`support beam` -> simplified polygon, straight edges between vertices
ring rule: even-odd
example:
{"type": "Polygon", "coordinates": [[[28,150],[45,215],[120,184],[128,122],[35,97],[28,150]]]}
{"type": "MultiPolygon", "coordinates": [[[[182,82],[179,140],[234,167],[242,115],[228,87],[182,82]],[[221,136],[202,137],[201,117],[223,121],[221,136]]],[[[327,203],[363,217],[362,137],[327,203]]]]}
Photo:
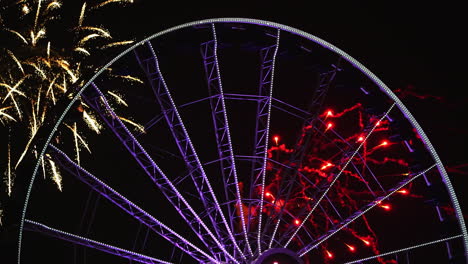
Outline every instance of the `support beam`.
{"type": "MultiPolygon", "coordinates": [[[[215,232],[217,238],[223,238],[220,224],[224,225],[228,234],[232,234],[226,219],[215,194],[209,179],[206,174],[179,113],[170,91],[160,70],[158,58],[149,40],[146,45],[151,54],[151,58],[141,58],[137,52],[135,52],[137,60],[147,76],[157,101],[160,106],[173,137],[181,155],[184,160],[199,197],[203,204],[205,211],[203,215],[207,215],[215,232]]],[[[237,263],[237,260],[227,252],[223,245],[217,242],[219,248],[221,248],[225,255],[237,263]]]]}
{"type": "MultiPolygon", "coordinates": [[[[408,177],[400,182],[393,188],[384,196],[378,197],[344,220],[330,228],[327,232],[314,241],[306,245],[296,253],[301,257],[303,256],[313,249],[316,248],[325,241],[341,230],[376,206],[396,192],[408,184],[426,173],[432,169],[436,167],[436,163],[425,170],[416,174],[409,175],[408,177]]],[[[288,243],[284,246],[287,247],[288,243]]]]}
{"type": "Polygon", "coordinates": [[[287,247],[294,237],[308,220],[318,205],[324,198],[332,187],[342,174],[343,172],[352,161],[359,151],[375,130],[377,126],[377,124],[383,120],[395,106],[395,103],[393,103],[385,114],[381,117],[377,123],[368,125],[371,127],[362,142],[358,144],[356,148],[349,151],[343,154],[342,161],[342,165],[336,167],[341,167],[340,171],[334,175],[330,182],[328,180],[324,180],[317,185],[316,195],[312,197],[314,200],[312,209],[306,215],[303,219],[303,214],[300,214],[301,223],[291,235],[287,235],[284,237],[290,237],[288,241],[286,242],[285,247],[287,247]],[[319,196],[319,198],[315,197],[319,196]]]}
{"type": "Polygon", "coordinates": [[[176,246],[197,260],[204,260],[209,259],[216,262],[213,258],[191,243],[158,220],[136,205],[80,166],[71,160],[64,152],[52,145],[49,145],[48,152],[61,168],[67,171],[105,198],[119,207],[141,223],[148,227],[175,246],[176,246]]]}
{"type": "Polygon", "coordinates": [[[457,235],[440,239],[428,242],[418,244],[410,247],[394,250],[369,257],[356,260],[344,263],[345,264],[347,264],[362,263],[362,262],[374,259],[379,258],[390,255],[395,254],[402,252],[407,252],[411,250],[423,247],[440,243],[444,242],[448,242],[455,239],[463,237],[462,233],[461,235],[457,235]]]}
{"type": "MultiPolygon", "coordinates": [[[[232,144],[230,130],[223,89],[218,58],[218,44],[215,25],[211,23],[212,35],[213,39],[205,43],[201,44],[201,50],[209,94],[212,117],[219,157],[222,177],[223,177],[225,197],[225,201],[235,201],[238,205],[242,204],[241,195],[232,144]]],[[[235,230],[236,217],[229,217],[229,226],[225,226],[228,232],[228,236],[233,244],[245,260],[245,255],[237,244],[231,230],[235,230]]],[[[242,225],[242,232],[250,254],[253,255],[248,239],[243,207],[239,205],[240,213],[240,217],[242,225]]],[[[227,205],[228,216],[234,216],[234,207],[231,203],[227,205]]]]}
{"type": "MultiPolygon", "coordinates": [[[[340,67],[341,57],[339,57],[336,65],[332,65],[332,70],[319,74],[318,82],[309,106],[309,117],[304,122],[302,128],[303,136],[298,138],[290,158],[290,164],[296,164],[292,170],[286,170],[281,179],[276,195],[277,199],[282,199],[285,201],[282,209],[275,215],[270,218],[270,222],[274,219],[281,219],[282,217],[283,211],[290,198],[292,189],[296,182],[297,175],[297,170],[301,167],[307,151],[309,143],[313,133],[314,129],[306,129],[306,127],[313,126],[317,119],[325,97],[338,72],[342,70],[340,67]]],[[[275,237],[280,224],[280,220],[278,220],[273,231],[273,237],[275,237]]]]}
{"type": "Polygon", "coordinates": [[[254,141],[254,151],[252,156],[257,157],[262,157],[252,162],[252,171],[250,183],[249,198],[252,199],[258,195],[253,192],[260,188],[260,199],[258,203],[248,205],[247,220],[249,230],[251,229],[250,225],[255,222],[252,213],[252,207],[257,208],[257,220],[258,224],[257,229],[257,250],[258,254],[262,254],[262,242],[267,244],[267,241],[261,241],[262,227],[262,213],[264,204],[265,194],[266,169],[270,127],[270,123],[273,94],[273,87],[276,58],[278,51],[280,39],[280,29],[278,29],[275,38],[275,43],[260,50],[261,63],[260,70],[260,76],[258,94],[260,97],[257,103],[257,108],[254,141]]]}
{"type": "Polygon", "coordinates": [[[75,244],[81,245],[90,248],[114,255],[134,261],[141,263],[150,264],[173,264],[170,262],[168,262],[154,258],[138,253],[127,250],[113,246],[100,242],[76,235],[52,228],[40,223],[26,219],[25,222],[24,228],[29,231],[37,232],[75,244]]]}
{"type": "MultiPolygon", "coordinates": [[[[146,173],[172,205],[176,209],[192,230],[215,256],[219,256],[221,250],[226,257],[233,258],[220,243],[215,235],[211,231],[173,183],[169,179],[153,160],[128,129],[122,122],[110,107],[104,96],[97,86],[93,83],[91,87],[86,90],[82,95],[87,104],[97,112],[101,118],[114,133],[146,173]]],[[[238,263],[235,259],[234,263],[238,263]]]]}

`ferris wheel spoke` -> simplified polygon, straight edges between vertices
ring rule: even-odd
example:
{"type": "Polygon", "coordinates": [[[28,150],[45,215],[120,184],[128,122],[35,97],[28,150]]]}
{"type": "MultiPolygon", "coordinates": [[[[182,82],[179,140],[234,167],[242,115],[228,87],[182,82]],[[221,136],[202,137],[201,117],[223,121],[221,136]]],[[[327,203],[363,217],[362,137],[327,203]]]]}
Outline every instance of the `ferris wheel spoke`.
{"type": "MultiPolygon", "coordinates": [[[[364,166],[375,181],[382,192],[386,192],[385,188],[382,185],[373,172],[369,167],[369,166],[363,157],[361,153],[357,153],[356,155],[358,160],[362,162],[364,166]]],[[[362,179],[370,193],[374,196],[375,196],[375,191],[371,189],[369,185],[367,180],[365,180],[364,176],[356,166],[356,164],[352,162],[351,164],[360,178],[362,179]]],[[[340,142],[345,142],[348,147],[352,147],[353,146],[336,131],[333,128],[329,131],[334,135],[342,141],[340,142]]],[[[329,138],[324,131],[315,128],[315,131],[325,138],[329,138]]],[[[337,145],[335,145],[341,152],[345,152],[345,150],[341,147],[337,145]]],[[[317,119],[324,125],[326,125],[324,121],[321,119],[317,119]]]]}
{"type": "Polygon", "coordinates": [[[369,257],[351,261],[349,262],[344,263],[344,264],[348,264],[361,263],[361,262],[370,260],[383,257],[386,256],[403,252],[407,252],[411,250],[419,248],[436,244],[444,242],[447,242],[458,238],[462,238],[463,234],[453,236],[444,238],[423,243],[420,243],[416,245],[409,247],[398,249],[391,251],[379,254],[369,257]]]}
{"type": "Polygon", "coordinates": [[[135,252],[127,250],[104,243],[84,237],[73,234],[60,230],[47,226],[41,223],[36,222],[25,218],[25,224],[24,226],[25,230],[42,233],[48,236],[63,240],[75,244],[98,250],[106,253],[124,258],[141,263],[152,264],[173,264],[169,262],[151,257],[135,252]]]}
{"type": "Polygon", "coordinates": [[[293,233],[289,236],[289,240],[286,242],[284,247],[287,247],[292,240],[308,220],[315,210],[320,202],[321,202],[347,167],[365,143],[375,130],[377,126],[377,124],[383,120],[395,106],[394,102],[387,111],[379,120],[379,121],[372,125],[372,127],[360,144],[359,143],[355,150],[351,150],[350,152],[344,153],[343,158],[344,163],[341,167],[340,171],[336,174],[330,182],[324,180],[318,184],[317,191],[323,191],[318,199],[314,200],[314,204],[312,208],[302,220],[301,218],[301,223],[297,227],[293,233]]]}
{"type": "MultiPolygon", "coordinates": [[[[226,201],[230,201],[235,200],[238,205],[242,204],[241,196],[233,149],[229,124],[223,88],[221,79],[220,68],[218,58],[218,43],[214,24],[211,24],[213,39],[201,45],[201,51],[203,59],[205,72],[209,90],[211,110],[217,145],[221,169],[224,185],[225,197],[226,201]]],[[[243,258],[245,259],[245,255],[236,242],[232,232],[235,224],[233,214],[233,208],[230,204],[227,206],[230,223],[224,222],[225,226],[231,241],[243,258]]],[[[243,233],[250,255],[254,255],[248,241],[247,231],[244,216],[243,206],[239,206],[243,233]]]]}
{"type": "Polygon", "coordinates": [[[373,208],[378,205],[383,201],[399,190],[426,173],[437,166],[434,164],[423,171],[410,175],[399,183],[393,188],[389,190],[385,196],[378,197],[344,220],[330,228],[327,232],[314,241],[306,245],[297,252],[300,257],[304,256],[306,254],[313,249],[316,248],[325,241],[350,224],[359,218],[373,208]]]}
{"type": "MultiPolygon", "coordinates": [[[[281,219],[285,206],[289,201],[293,186],[296,184],[297,176],[297,170],[301,165],[306,153],[306,147],[312,135],[312,129],[305,129],[308,127],[318,118],[318,112],[324,100],[329,88],[334,80],[338,72],[342,70],[339,66],[341,61],[341,56],[340,56],[336,65],[332,65],[332,70],[320,74],[318,82],[317,88],[314,92],[309,108],[308,116],[305,120],[302,128],[303,136],[298,139],[295,145],[295,148],[291,155],[290,160],[290,164],[296,164],[295,167],[283,174],[291,174],[291,177],[281,177],[281,179],[276,196],[278,200],[281,196],[285,202],[281,209],[277,214],[279,215],[278,219],[281,219]]],[[[273,233],[272,240],[275,236],[279,226],[279,220],[275,226],[273,233]]],[[[278,101],[286,105],[289,105],[280,101],[278,101]]],[[[270,245],[273,243],[270,240],[270,245]]],[[[269,219],[276,218],[273,217],[269,219]]]]}
{"type": "MultiPolygon", "coordinates": [[[[160,70],[158,58],[150,42],[146,42],[147,48],[151,53],[151,57],[143,61],[136,52],[137,58],[141,66],[145,71],[156,98],[161,108],[174,139],[185,162],[193,182],[197,190],[199,197],[203,204],[205,211],[209,218],[217,236],[221,238],[225,237],[225,233],[221,230],[220,226],[224,225],[228,234],[232,234],[228,224],[209,179],[206,174],[180,115],[168,87],[160,70]]],[[[226,250],[223,245],[220,244],[218,240],[214,238],[219,248],[233,260],[237,262],[226,250]]]]}
{"type": "Polygon", "coordinates": [[[105,198],[119,207],[138,221],[148,227],[175,246],[179,247],[183,251],[198,260],[202,260],[209,259],[215,261],[212,257],[175,232],[170,228],[139,207],[122,195],[113,189],[70,159],[64,152],[52,145],[49,145],[48,152],[51,156],[58,164],[59,166],[67,171],[105,198]]]}
{"type": "MultiPolygon", "coordinates": [[[[260,74],[259,95],[264,98],[257,100],[257,111],[254,142],[254,151],[253,156],[262,158],[263,159],[253,162],[252,166],[251,185],[249,193],[250,200],[255,196],[254,191],[260,186],[260,201],[255,206],[259,208],[257,212],[258,217],[257,238],[257,250],[260,255],[262,252],[262,241],[261,237],[262,231],[262,214],[264,205],[265,193],[266,172],[270,127],[271,112],[273,96],[273,87],[275,68],[276,58],[278,51],[280,39],[280,29],[277,29],[276,40],[274,45],[264,48],[260,51],[261,59],[262,60],[260,74]]],[[[249,204],[247,213],[249,226],[253,221],[254,216],[252,215],[251,204],[249,204]]]]}
{"type": "MultiPolygon", "coordinates": [[[[132,155],[145,172],[158,187],[171,204],[175,208],[192,230],[212,251],[219,250],[223,252],[236,263],[238,263],[233,256],[228,253],[225,248],[211,231],[201,218],[190,205],[177,188],[169,179],[149,155],[146,151],[136,139],[135,137],[122,122],[110,107],[105,97],[95,84],[92,82],[92,90],[88,89],[82,94],[82,98],[96,111],[132,155]]],[[[214,252],[215,255],[220,252],[214,252]]]]}

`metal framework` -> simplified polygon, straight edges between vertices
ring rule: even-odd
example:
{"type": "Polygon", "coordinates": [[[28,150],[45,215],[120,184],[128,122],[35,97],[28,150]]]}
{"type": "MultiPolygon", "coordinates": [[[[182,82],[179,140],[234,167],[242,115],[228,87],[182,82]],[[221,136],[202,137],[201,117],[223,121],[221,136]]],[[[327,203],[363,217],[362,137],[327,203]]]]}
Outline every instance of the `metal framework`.
{"type": "MultiPolygon", "coordinates": [[[[294,168],[285,172],[277,192],[276,197],[285,199],[285,202],[289,200],[292,187],[296,184],[297,172],[302,163],[309,145],[310,139],[314,130],[312,129],[307,129],[307,127],[314,127],[321,108],[326,95],[338,72],[341,71],[340,65],[341,57],[340,57],[336,65],[332,65],[333,70],[319,74],[318,83],[311,100],[309,107],[309,117],[304,122],[302,129],[304,134],[303,138],[299,138],[294,147],[294,150],[291,155],[290,163],[294,164],[294,168]]],[[[277,233],[280,225],[284,207],[283,207],[276,216],[270,218],[270,222],[276,219],[276,225],[275,225],[272,237],[269,243],[269,247],[271,247],[273,240],[277,233]]],[[[300,215],[298,218],[301,219],[300,215]]],[[[332,206],[334,205],[330,202],[332,206]]]]}
{"type": "MultiPolygon", "coordinates": [[[[194,210],[176,187],[163,172],[144,149],[128,129],[113,111],[102,93],[94,83],[92,89],[88,89],[82,96],[89,106],[95,110],[124,145],[144,170],[175,208],[204,244],[212,251],[217,249],[226,253],[226,256],[233,258],[210,230],[200,217],[194,210]]],[[[211,252],[217,257],[220,252],[211,252]]]]}
{"type": "MultiPolygon", "coordinates": [[[[254,151],[253,156],[258,157],[252,165],[249,197],[251,200],[255,196],[254,191],[259,187],[261,191],[260,200],[254,206],[259,208],[257,215],[258,220],[257,235],[256,240],[258,253],[262,252],[261,230],[262,226],[262,214],[264,203],[267,158],[270,128],[270,123],[273,93],[274,72],[276,59],[280,41],[280,30],[278,29],[275,38],[275,44],[264,48],[260,50],[261,63],[260,70],[260,76],[258,94],[260,96],[257,102],[256,122],[254,140],[254,151]]],[[[248,209],[248,218],[249,228],[254,219],[251,208],[253,204],[249,204],[248,209]]]]}
{"type": "Polygon", "coordinates": [[[61,168],[67,171],[105,198],[119,207],[134,218],[151,229],[162,237],[169,241],[173,245],[178,247],[182,250],[192,255],[199,261],[205,261],[208,259],[216,263],[218,262],[209,255],[191,243],[158,220],[117,192],[96,177],[74,162],[62,151],[50,144],[49,149],[49,153],[61,168]]]}
{"type": "MultiPolygon", "coordinates": [[[[408,184],[435,167],[436,165],[434,164],[427,169],[421,172],[411,175],[407,178],[403,180],[390,190],[388,194],[384,196],[376,198],[376,199],[357,211],[347,218],[338,224],[335,225],[331,228],[324,234],[311,243],[309,243],[297,252],[301,257],[311,250],[317,247],[326,240],[351,223],[363,215],[368,211],[377,205],[408,184]]],[[[286,248],[290,241],[290,239],[285,246],[286,248]]]]}
{"type": "Polygon", "coordinates": [[[25,224],[25,229],[29,231],[38,232],[45,234],[51,237],[57,238],[63,240],[76,244],[91,248],[114,255],[134,261],[141,263],[152,264],[171,264],[173,263],[161,260],[123,249],[100,242],[83,237],[79,236],[56,229],[34,221],[26,219],[25,224]]]}
{"type": "MultiPolygon", "coordinates": [[[[358,143],[355,149],[351,149],[348,151],[342,154],[342,158],[341,158],[339,167],[340,169],[338,173],[331,175],[333,176],[331,181],[326,180],[322,180],[318,185],[316,191],[316,195],[313,196],[314,200],[312,209],[307,212],[306,210],[302,210],[299,217],[302,221],[296,229],[290,234],[288,231],[284,237],[289,238],[283,247],[287,247],[294,237],[304,225],[304,224],[310,217],[314,211],[320,203],[326,196],[330,189],[342,174],[343,172],[352,161],[364,144],[372,134],[375,130],[378,125],[377,124],[387,117],[388,113],[394,108],[395,104],[392,104],[386,113],[374,124],[370,124],[370,129],[365,130],[366,135],[362,142],[358,143]],[[315,198],[318,196],[320,198],[315,198]]],[[[291,230],[292,228],[288,229],[291,230]]]]}
{"type": "MultiPolygon", "coordinates": [[[[243,206],[238,206],[243,204],[241,197],[233,150],[229,125],[226,109],[224,93],[221,79],[220,70],[217,53],[218,49],[218,41],[217,39],[215,25],[211,23],[212,35],[213,39],[207,42],[201,44],[201,51],[210,98],[211,111],[221,169],[221,173],[224,181],[224,190],[226,201],[235,201],[240,211],[240,218],[242,225],[242,232],[245,240],[248,241],[246,222],[244,218],[244,211],[243,206]]],[[[233,235],[230,230],[234,230],[234,225],[236,218],[232,206],[228,203],[227,210],[230,221],[230,225],[227,229],[229,233],[229,236],[233,238],[233,235]]],[[[250,255],[254,255],[249,243],[246,244],[250,255]]],[[[245,258],[243,253],[238,247],[238,252],[245,258]]],[[[236,246],[238,244],[233,241],[236,246]]]]}

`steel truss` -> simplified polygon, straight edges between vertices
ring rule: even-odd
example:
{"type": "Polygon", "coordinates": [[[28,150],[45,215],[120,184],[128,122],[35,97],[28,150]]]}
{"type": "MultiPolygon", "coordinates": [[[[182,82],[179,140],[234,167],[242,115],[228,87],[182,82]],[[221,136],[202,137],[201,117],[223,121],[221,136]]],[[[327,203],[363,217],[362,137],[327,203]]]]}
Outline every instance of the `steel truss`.
{"type": "Polygon", "coordinates": [[[81,181],[105,198],[119,207],[134,218],[173,244],[199,261],[205,261],[208,259],[216,262],[216,260],[191,243],[158,220],[113,189],[70,159],[64,152],[52,145],[49,145],[48,152],[56,163],[63,169],[67,171],[81,181]]]}
{"type": "Polygon", "coordinates": [[[109,106],[104,96],[97,86],[94,84],[82,94],[82,97],[90,107],[91,107],[99,114],[101,118],[114,133],[160,190],[194,232],[217,259],[221,250],[225,255],[236,263],[238,263],[226,250],[200,217],[190,205],[177,188],[169,179],[149,155],[109,106]]]}
{"type": "MultiPolygon", "coordinates": [[[[299,219],[301,219],[301,222],[297,228],[292,232],[293,228],[288,228],[283,237],[289,238],[283,247],[287,247],[292,240],[310,217],[321,201],[325,198],[327,194],[330,189],[342,174],[343,172],[352,161],[353,159],[364,144],[372,134],[377,126],[377,123],[373,124],[369,124],[365,131],[364,131],[366,135],[363,141],[358,144],[355,148],[351,148],[343,154],[339,164],[334,167],[340,168],[339,172],[335,174],[331,173],[332,177],[330,181],[326,180],[322,180],[317,186],[315,193],[312,197],[314,202],[312,209],[307,212],[304,207],[299,214],[299,219]]],[[[392,104],[386,113],[380,117],[379,122],[386,118],[389,112],[394,108],[395,104],[392,104]]]]}
{"type": "Polygon", "coordinates": [[[273,233],[272,239],[270,240],[269,247],[270,248],[278,230],[281,220],[284,208],[289,200],[291,191],[296,182],[297,175],[297,171],[300,167],[306,154],[311,136],[314,130],[312,129],[306,129],[307,127],[314,126],[319,115],[319,111],[322,106],[323,102],[328,91],[338,72],[342,70],[340,67],[341,57],[339,58],[336,65],[332,65],[332,70],[319,74],[318,83],[314,92],[308,111],[310,115],[304,122],[302,129],[304,136],[303,138],[299,138],[295,145],[294,150],[291,155],[290,164],[294,165],[292,170],[286,170],[281,179],[280,185],[276,194],[277,199],[284,199],[284,203],[283,207],[278,214],[270,218],[270,221],[276,220],[276,224],[273,233]]]}
{"type": "Polygon", "coordinates": [[[260,50],[260,55],[261,61],[259,87],[258,92],[256,120],[254,140],[254,148],[253,157],[259,157],[252,164],[252,172],[251,176],[249,197],[251,201],[255,195],[254,190],[261,189],[260,201],[253,204],[249,202],[248,209],[248,229],[251,229],[250,224],[254,222],[254,218],[251,207],[258,208],[257,244],[257,250],[260,255],[262,252],[262,242],[265,243],[267,241],[261,241],[262,214],[264,202],[266,171],[267,158],[270,128],[270,120],[273,96],[274,69],[280,41],[280,31],[278,28],[275,38],[275,43],[260,50]]]}
{"type": "MultiPolygon", "coordinates": [[[[304,246],[304,247],[297,252],[300,257],[304,256],[306,254],[311,250],[317,247],[326,240],[357,219],[363,215],[381,202],[386,199],[399,190],[408,184],[426,173],[430,170],[437,166],[435,164],[421,172],[412,174],[408,177],[401,181],[384,196],[378,197],[371,202],[364,206],[359,210],[354,213],[344,220],[337,224],[336,224],[320,237],[304,246]]],[[[284,246],[287,247],[287,244],[284,246]]]]}
{"type": "MultiPolygon", "coordinates": [[[[211,23],[212,35],[213,39],[207,42],[201,44],[201,52],[203,60],[208,89],[210,97],[209,98],[217,146],[219,158],[224,185],[224,190],[226,201],[235,201],[240,211],[240,218],[242,225],[242,232],[250,255],[253,255],[248,239],[246,224],[244,217],[244,209],[243,209],[238,178],[236,168],[227,113],[223,88],[221,79],[220,70],[217,53],[218,49],[218,43],[215,26],[211,23]]],[[[227,208],[230,221],[230,227],[226,227],[229,233],[229,237],[234,238],[230,230],[235,230],[234,224],[236,219],[232,204],[228,204],[227,208]]],[[[244,259],[245,257],[241,249],[237,248],[244,259]]],[[[234,245],[238,247],[237,243],[233,241],[234,245]]]]}
{"type": "Polygon", "coordinates": [[[56,238],[70,242],[74,244],[78,244],[86,247],[91,248],[114,255],[128,259],[134,261],[141,263],[152,264],[173,264],[170,262],[168,262],[137,253],[123,249],[100,242],[83,237],[72,234],[53,228],[47,226],[37,222],[25,219],[25,223],[24,228],[29,231],[37,232],[56,238]]]}
{"type": "MultiPolygon", "coordinates": [[[[205,210],[203,215],[207,215],[215,231],[216,235],[209,232],[215,242],[228,258],[238,262],[219,242],[216,238],[220,238],[225,240],[220,225],[224,225],[229,238],[238,251],[242,254],[233,235],[210,183],[193,145],[174,101],[168,87],[160,70],[158,58],[150,42],[146,42],[147,49],[151,52],[151,57],[142,59],[136,51],[135,54],[138,62],[144,71],[153,90],[155,96],[181,154],[184,160],[193,182],[197,190],[199,197],[203,204],[205,210]]],[[[220,255],[220,252],[215,253],[220,255]]]]}

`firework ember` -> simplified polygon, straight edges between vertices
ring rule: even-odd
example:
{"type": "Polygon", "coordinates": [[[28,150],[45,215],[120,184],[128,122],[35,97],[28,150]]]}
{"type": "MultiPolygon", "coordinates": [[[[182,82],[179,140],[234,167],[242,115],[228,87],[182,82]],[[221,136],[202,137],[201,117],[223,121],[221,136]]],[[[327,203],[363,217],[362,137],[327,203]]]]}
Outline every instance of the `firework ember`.
{"type": "MultiPolygon", "coordinates": [[[[85,59],[96,54],[107,48],[131,44],[133,41],[114,40],[107,29],[99,26],[87,24],[88,17],[92,17],[94,12],[109,5],[117,4],[124,5],[134,1],[96,1],[91,5],[84,3],[76,12],[79,17],[78,21],[70,22],[61,12],[63,6],[68,4],[55,0],[22,0],[2,6],[0,10],[0,37],[5,45],[0,50],[0,55],[2,63],[0,70],[0,123],[12,134],[28,131],[29,137],[24,142],[20,149],[11,148],[11,144],[3,144],[8,146],[8,165],[5,174],[4,182],[8,195],[12,194],[14,171],[21,163],[26,155],[34,148],[33,143],[38,131],[57,102],[73,93],[70,89],[73,85],[82,84],[81,78],[94,71],[98,65],[85,59]],[[58,46],[60,42],[52,32],[52,26],[56,31],[57,23],[61,24],[63,28],[63,34],[59,36],[62,40],[65,34],[70,34],[71,43],[58,46]],[[11,163],[16,164],[12,169],[11,163]]],[[[77,124],[68,127],[71,131],[76,147],[76,156],[78,163],[80,146],[90,152],[89,148],[77,130],[77,124]]],[[[62,188],[59,172],[53,163],[49,163],[50,169],[46,170],[46,163],[42,161],[43,172],[50,172],[51,179],[56,183],[58,188],[62,188]]],[[[83,110],[83,118],[93,132],[100,133],[101,126],[95,121],[93,117],[83,110]]],[[[113,75],[121,78],[139,82],[138,77],[113,75]]],[[[127,104],[116,94],[112,94],[123,106],[127,104]]],[[[141,129],[138,124],[132,121],[133,125],[141,129]]]]}

